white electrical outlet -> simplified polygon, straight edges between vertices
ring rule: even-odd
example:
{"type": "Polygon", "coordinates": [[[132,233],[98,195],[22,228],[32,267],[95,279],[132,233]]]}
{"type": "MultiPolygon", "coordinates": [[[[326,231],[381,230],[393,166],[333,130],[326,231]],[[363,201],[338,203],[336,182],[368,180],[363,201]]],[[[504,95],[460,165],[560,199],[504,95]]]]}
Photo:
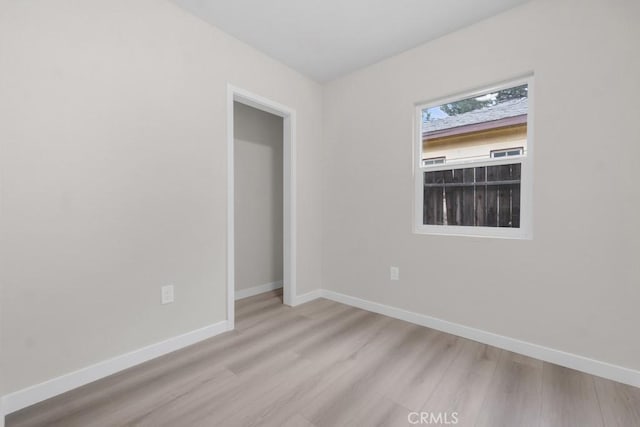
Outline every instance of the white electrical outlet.
{"type": "Polygon", "coordinates": [[[395,281],[399,280],[399,267],[393,266],[391,266],[390,269],[390,280],[395,281]]]}
{"type": "Polygon", "coordinates": [[[174,286],[172,285],[169,285],[161,287],[161,302],[162,304],[166,304],[174,302],[174,286]]]}

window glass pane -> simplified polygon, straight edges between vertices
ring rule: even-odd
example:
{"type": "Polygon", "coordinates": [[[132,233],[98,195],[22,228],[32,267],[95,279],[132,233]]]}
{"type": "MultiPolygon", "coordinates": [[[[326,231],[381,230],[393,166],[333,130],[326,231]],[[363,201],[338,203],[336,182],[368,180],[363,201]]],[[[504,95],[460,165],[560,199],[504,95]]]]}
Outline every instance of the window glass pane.
{"type": "Polygon", "coordinates": [[[524,84],[450,102],[422,109],[422,161],[433,158],[446,157],[446,162],[482,160],[526,153],[527,140],[528,94],[528,85],[524,84]],[[522,147],[522,151],[513,148],[522,147]]]}
{"type": "Polygon", "coordinates": [[[479,167],[455,168],[438,171],[424,171],[424,191],[423,224],[431,225],[503,227],[520,228],[520,209],[521,163],[514,164],[479,167]]]}

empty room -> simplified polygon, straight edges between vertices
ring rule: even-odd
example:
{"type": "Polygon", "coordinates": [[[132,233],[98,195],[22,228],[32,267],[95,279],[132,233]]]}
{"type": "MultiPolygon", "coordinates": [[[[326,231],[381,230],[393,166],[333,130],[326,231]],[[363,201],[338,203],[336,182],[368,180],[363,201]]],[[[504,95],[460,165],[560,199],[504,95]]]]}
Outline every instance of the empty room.
{"type": "Polygon", "coordinates": [[[640,427],[640,180],[634,175],[640,155],[640,2],[636,0],[401,0],[397,1],[189,0],[0,0],[0,427],[220,426],[327,427],[341,426],[640,427]]]}

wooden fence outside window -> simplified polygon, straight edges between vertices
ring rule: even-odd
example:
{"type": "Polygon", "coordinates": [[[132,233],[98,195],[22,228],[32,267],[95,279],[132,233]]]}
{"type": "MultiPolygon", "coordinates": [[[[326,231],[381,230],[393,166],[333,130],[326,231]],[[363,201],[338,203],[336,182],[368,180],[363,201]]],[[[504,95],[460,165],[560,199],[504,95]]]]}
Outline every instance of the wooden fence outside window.
{"type": "Polygon", "coordinates": [[[451,225],[520,228],[520,207],[521,163],[503,165],[457,168],[444,170],[424,172],[424,193],[423,224],[428,225],[451,225]]]}

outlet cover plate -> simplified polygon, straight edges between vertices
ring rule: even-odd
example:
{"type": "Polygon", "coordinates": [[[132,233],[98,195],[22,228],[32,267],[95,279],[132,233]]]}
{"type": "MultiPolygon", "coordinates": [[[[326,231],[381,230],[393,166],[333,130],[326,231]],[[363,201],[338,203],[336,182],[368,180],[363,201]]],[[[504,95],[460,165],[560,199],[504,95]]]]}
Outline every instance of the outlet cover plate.
{"type": "Polygon", "coordinates": [[[172,285],[166,285],[168,286],[163,286],[161,289],[161,302],[162,304],[166,304],[174,302],[174,286],[172,285]]]}

